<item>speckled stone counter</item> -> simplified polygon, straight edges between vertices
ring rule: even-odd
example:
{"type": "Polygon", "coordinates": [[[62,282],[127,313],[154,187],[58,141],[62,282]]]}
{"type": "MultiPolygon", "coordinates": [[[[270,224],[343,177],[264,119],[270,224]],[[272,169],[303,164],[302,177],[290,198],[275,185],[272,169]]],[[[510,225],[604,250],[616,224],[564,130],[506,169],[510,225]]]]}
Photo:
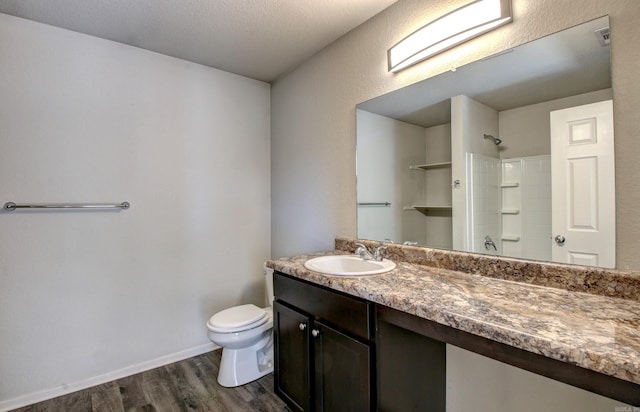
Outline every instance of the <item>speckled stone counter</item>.
{"type": "Polygon", "coordinates": [[[434,250],[396,245],[390,248],[390,258],[398,264],[395,270],[383,274],[357,277],[330,276],[304,269],[304,262],[312,257],[329,254],[348,254],[356,239],[337,238],[336,250],[269,261],[267,266],[284,273],[426,319],[511,346],[638,384],[640,384],[640,291],[637,274],[504,259],[499,259],[455,252],[439,251],[430,260],[429,253],[434,250]],[[466,267],[466,271],[443,268],[443,262],[466,267]],[[574,289],[580,289],[577,285],[586,285],[588,294],[574,289]],[[513,265],[521,268],[514,272],[513,265]],[[539,286],[546,282],[552,286],[539,286]]]}

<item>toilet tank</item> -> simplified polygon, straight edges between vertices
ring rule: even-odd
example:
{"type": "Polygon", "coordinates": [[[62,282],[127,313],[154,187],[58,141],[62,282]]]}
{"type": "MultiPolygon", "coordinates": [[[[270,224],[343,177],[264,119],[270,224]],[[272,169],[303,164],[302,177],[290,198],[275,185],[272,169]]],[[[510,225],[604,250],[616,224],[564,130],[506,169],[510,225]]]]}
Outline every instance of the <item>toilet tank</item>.
{"type": "Polygon", "coordinates": [[[273,282],[273,274],[274,270],[265,266],[264,269],[265,278],[266,284],[267,306],[272,306],[273,304],[274,297],[273,282]]]}

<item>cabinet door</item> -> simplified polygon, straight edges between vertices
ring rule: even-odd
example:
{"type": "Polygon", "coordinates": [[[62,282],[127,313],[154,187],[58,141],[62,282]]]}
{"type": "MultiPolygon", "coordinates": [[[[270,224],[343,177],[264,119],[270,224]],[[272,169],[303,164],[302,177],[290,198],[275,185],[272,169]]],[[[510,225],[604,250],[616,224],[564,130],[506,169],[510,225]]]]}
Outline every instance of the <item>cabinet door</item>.
{"type": "Polygon", "coordinates": [[[309,317],[276,301],[273,308],[274,316],[274,340],[275,366],[274,370],[275,392],[295,411],[310,411],[311,401],[310,362],[309,332],[311,328],[311,321],[309,317]]]}
{"type": "Polygon", "coordinates": [[[312,329],[314,354],[315,401],[316,411],[338,412],[343,411],[371,411],[371,351],[370,346],[352,338],[316,320],[312,329]]]}

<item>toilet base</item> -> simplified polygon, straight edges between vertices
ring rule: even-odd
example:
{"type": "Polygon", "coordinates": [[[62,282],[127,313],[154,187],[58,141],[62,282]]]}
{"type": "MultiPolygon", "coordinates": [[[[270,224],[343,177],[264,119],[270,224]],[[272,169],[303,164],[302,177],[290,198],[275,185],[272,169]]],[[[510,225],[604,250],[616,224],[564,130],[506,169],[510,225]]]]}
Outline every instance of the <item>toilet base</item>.
{"type": "Polygon", "coordinates": [[[217,380],[220,385],[226,387],[233,387],[240,386],[265,376],[273,371],[273,350],[272,333],[268,333],[265,337],[255,344],[247,348],[235,349],[223,348],[221,362],[217,380]]]}

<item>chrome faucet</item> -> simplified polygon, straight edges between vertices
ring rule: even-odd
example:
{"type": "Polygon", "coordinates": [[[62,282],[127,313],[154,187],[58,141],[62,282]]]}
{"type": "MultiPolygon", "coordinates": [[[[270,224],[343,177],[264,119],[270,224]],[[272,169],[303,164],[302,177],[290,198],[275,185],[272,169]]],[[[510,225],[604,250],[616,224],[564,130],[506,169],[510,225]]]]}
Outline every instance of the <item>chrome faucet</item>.
{"type": "Polygon", "coordinates": [[[368,260],[383,261],[383,254],[384,250],[387,250],[387,246],[383,245],[378,246],[375,250],[373,254],[369,251],[365,245],[361,243],[354,243],[357,247],[354,254],[358,255],[364,260],[368,260]]]}
{"type": "Polygon", "coordinates": [[[364,260],[369,260],[373,259],[374,256],[372,255],[364,244],[355,242],[355,244],[357,247],[354,253],[354,254],[358,255],[364,260]]]}
{"type": "Polygon", "coordinates": [[[497,248],[494,241],[493,241],[489,235],[486,235],[485,238],[484,242],[484,246],[486,250],[490,250],[489,247],[493,247],[494,251],[497,251],[497,248]]]}

